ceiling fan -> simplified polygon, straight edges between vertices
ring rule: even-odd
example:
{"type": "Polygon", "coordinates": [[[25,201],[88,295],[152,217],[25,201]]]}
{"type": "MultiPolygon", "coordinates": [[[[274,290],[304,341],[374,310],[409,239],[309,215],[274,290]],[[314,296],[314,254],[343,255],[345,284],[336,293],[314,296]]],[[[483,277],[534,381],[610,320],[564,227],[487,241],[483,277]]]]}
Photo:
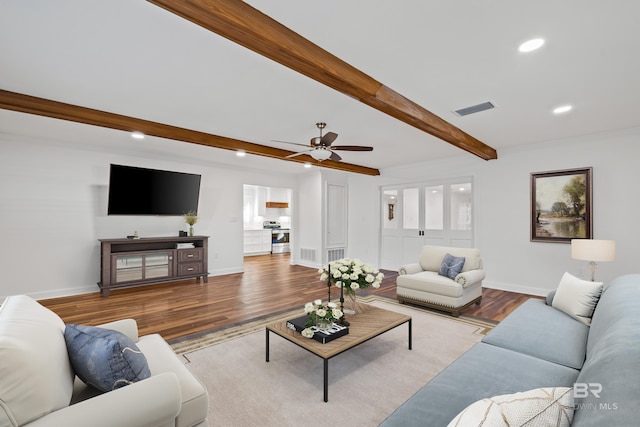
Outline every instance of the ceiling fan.
{"type": "Polygon", "coordinates": [[[302,144],[284,141],[272,140],[273,141],[296,145],[308,148],[308,150],[302,151],[285,157],[289,158],[304,154],[308,154],[316,160],[321,161],[329,159],[336,161],[340,161],[342,158],[333,150],[354,151],[372,151],[374,147],[362,146],[353,146],[349,145],[335,146],[331,145],[338,136],[336,133],[328,132],[324,135],[321,133],[326,126],[326,123],[322,122],[318,122],[316,125],[320,132],[320,136],[311,138],[309,145],[302,144]]]}

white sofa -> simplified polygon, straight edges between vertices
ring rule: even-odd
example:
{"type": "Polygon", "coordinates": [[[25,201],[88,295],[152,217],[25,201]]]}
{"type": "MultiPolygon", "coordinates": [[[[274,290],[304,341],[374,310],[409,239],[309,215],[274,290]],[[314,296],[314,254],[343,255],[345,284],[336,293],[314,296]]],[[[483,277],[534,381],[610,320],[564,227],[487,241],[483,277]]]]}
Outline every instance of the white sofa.
{"type": "Polygon", "coordinates": [[[414,304],[449,312],[457,318],[461,310],[473,304],[480,304],[482,295],[482,281],[485,277],[479,249],[475,248],[463,248],[436,246],[426,246],[422,248],[419,262],[401,266],[396,280],[397,286],[397,298],[399,302],[414,304]],[[464,257],[465,261],[461,272],[453,279],[439,274],[443,260],[447,254],[457,257],[464,257]]]}
{"type": "Polygon", "coordinates": [[[58,427],[169,426],[191,427],[196,426],[207,426],[208,396],[206,389],[190,372],[160,335],[155,334],[139,337],[135,320],[127,319],[103,325],[100,327],[116,330],[131,338],[145,356],[151,373],[150,377],[104,394],[86,385],[75,376],[70,362],[64,335],[65,325],[57,315],[28,296],[20,295],[8,297],[0,308],[0,426],[58,427]]]}

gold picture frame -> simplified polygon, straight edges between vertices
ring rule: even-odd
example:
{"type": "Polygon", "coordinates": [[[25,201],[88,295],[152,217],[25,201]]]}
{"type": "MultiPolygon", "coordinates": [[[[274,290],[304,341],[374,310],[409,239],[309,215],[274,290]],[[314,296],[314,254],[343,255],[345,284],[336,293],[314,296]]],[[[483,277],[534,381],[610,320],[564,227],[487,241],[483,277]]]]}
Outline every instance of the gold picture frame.
{"type": "Polygon", "coordinates": [[[592,167],[563,170],[545,172],[531,173],[531,241],[569,243],[573,239],[592,239],[592,167]]]}

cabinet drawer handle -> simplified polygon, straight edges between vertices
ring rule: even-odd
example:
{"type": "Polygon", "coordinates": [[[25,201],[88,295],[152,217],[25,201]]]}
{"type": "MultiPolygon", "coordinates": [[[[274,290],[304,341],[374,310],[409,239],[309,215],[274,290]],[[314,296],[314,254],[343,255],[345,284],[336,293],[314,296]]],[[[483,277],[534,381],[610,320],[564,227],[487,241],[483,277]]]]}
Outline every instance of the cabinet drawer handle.
{"type": "Polygon", "coordinates": [[[188,271],[193,271],[194,269],[195,268],[191,267],[186,270],[188,271]]]}
{"type": "Polygon", "coordinates": [[[188,259],[189,258],[191,258],[195,255],[193,254],[187,254],[188,259]]]}

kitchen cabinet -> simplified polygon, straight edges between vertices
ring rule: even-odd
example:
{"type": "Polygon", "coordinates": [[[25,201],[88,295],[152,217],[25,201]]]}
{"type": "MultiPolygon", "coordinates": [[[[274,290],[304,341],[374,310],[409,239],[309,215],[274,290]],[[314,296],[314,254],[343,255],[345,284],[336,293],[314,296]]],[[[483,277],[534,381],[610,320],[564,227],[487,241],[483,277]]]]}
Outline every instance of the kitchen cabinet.
{"type": "Polygon", "coordinates": [[[256,196],[256,206],[258,215],[263,217],[267,215],[266,207],[267,197],[267,187],[257,187],[256,196]]]}
{"type": "Polygon", "coordinates": [[[244,230],[244,255],[257,255],[271,253],[271,249],[272,237],[271,230],[267,229],[261,229],[257,230],[244,230]]]}
{"type": "Polygon", "coordinates": [[[276,188],[270,187],[265,190],[267,190],[266,201],[267,213],[274,212],[276,216],[290,216],[291,214],[290,208],[291,198],[291,190],[284,188],[276,188]]]}

